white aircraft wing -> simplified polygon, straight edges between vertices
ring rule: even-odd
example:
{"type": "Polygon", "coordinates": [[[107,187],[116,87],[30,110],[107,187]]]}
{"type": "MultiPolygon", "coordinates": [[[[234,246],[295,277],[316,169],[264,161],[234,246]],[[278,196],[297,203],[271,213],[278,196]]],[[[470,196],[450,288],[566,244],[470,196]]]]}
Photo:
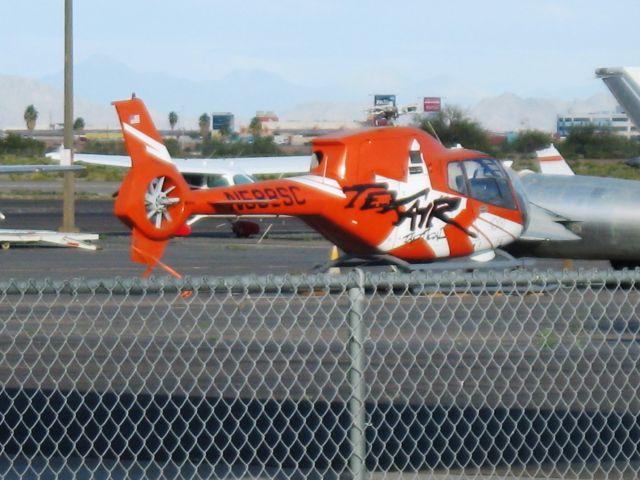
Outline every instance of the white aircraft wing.
{"type": "Polygon", "coordinates": [[[298,173],[304,173],[309,171],[310,167],[311,159],[310,155],[302,156],[249,157],[228,158],[199,159],[174,159],[174,162],[181,173],[211,173],[234,172],[238,171],[252,175],[269,174],[298,173]]]}
{"type": "Polygon", "coordinates": [[[7,249],[12,244],[37,244],[42,243],[52,245],[93,250],[97,250],[98,246],[89,242],[99,240],[98,234],[78,233],[68,233],[40,230],[0,229],[0,244],[3,249],[7,249]]]}
{"type": "Polygon", "coordinates": [[[85,168],[81,166],[46,165],[44,164],[38,165],[0,165],[0,174],[29,173],[38,173],[42,172],[44,173],[63,172],[83,170],[85,168]]]}
{"type": "MultiPolygon", "coordinates": [[[[131,161],[128,155],[88,154],[74,153],[73,158],[75,162],[79,162],[87,164],[92,164],[118,167],[131,168],[131,161]]],[[[56,151],[46,154],[46,156],[54,160],[60,161],[60,151],[56,151]]]]}
{"type": "MultiPolygon", "coordinates": [[[[219,174],[233,172],[243,173],[251,175],[262,174],[278,174],[308,172],[310,167],[310,155],[302,156],[251,157],[225,158],[177,158],[171,159],[182,174],[219,174]]],[[[128,155],[109,155],[76,153],[74,157],[74,161],[91,164],[119,167],[130,167],[132,163],[128,155]]],[[[60,151],[48,153],[47,157],[56,160],[60,160],[60,151]]]]}

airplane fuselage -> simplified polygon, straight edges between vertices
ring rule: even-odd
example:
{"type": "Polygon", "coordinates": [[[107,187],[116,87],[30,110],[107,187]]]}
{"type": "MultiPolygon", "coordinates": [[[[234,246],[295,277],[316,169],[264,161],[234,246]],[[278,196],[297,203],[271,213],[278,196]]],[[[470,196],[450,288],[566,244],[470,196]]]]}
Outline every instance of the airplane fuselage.
{"type": "Polygon", "coordinates": [[[519,240],[508,246],[508,251],[519,256],[605,260],[611,260],[613,265],[627,266],[640,265],[640,212],[637,208],[640,203],[640,183],[636,181],[600,177],[543,175],[530,173],[521,178],[528,200],[532,203],[568,219],[562,224],[569,230],[581,238],[574,241],[529,241],[519,240]]]}

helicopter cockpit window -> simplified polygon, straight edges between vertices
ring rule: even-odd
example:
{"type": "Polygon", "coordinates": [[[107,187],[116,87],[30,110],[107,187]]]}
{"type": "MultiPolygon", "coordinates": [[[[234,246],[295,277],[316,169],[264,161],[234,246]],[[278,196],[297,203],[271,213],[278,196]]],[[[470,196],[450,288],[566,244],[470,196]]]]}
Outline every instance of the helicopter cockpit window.
{"type": "Polygon", "coordinates": [[[451,190],[458,192],[464,195],[467,195],[467,191],[464,173],[461,162],[452,162],[448,164],[448,185],[451,190]]]}
{"type": "Polygon", "coordinates": [[[481,158],[479,159],[465,160],[463,164],[468,183],[469,192],[469,196],[478,200],[505,208],[514,209],[515,205],[514,198],[509,183],[508,177],[496,159],[481,158]]]}
{"type": "Polygon", "coordinates": [[[497,160],[488,158],[466,160],[461,162],[451,162],[448,166],[448,185],[451,190],[487,203],[510,209],[515,209],[515,203],[507,175],[501,167],[497,160]]]}

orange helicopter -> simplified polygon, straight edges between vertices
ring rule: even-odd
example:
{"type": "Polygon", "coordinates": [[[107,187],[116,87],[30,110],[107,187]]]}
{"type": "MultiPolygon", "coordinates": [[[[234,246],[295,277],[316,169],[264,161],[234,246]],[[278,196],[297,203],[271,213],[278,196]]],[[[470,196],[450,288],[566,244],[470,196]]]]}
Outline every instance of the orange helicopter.
{"type": "Polygon", "coordinates": [[[309,174],[236,186],[191,190],[173,164],[144,104],[139,98],[114,102],[122,128],[126,147],[132,161],[132,168],[123,182],[115,204],[115,214],[132,229],[132,259],[147,265],[146,276],[158,264],[168,242],[193,214],[282,215],[296,216],[316,230],[347,254],[365,259],[383,257],[410,263],[423,263],[445,258],[470,256],[482,260],[490,258],[496,249],[517,239],[527,224],[526,201],[518,185],[498,161],[483,153],[464,149],[447,149],[422,130],[405,127],[374,128],[333,134],[317,138],[313,142],[309,174]]]}

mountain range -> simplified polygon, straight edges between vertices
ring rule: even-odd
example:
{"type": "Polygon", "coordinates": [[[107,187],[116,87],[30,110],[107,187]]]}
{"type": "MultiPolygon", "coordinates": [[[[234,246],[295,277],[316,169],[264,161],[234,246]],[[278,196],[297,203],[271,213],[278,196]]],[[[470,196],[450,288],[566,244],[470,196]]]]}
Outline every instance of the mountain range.
{"type": "MultiPolygon", "coordinates": [[[[340,84],[318,87],[297,85],[275,74],[260,70],[235,70],[221,78],[212,80],[181,78],[163,73],[139,72],[106,56],[94,56],[74,66],[75,117],[83,117],[88,128],[117,128],[117,120],[110,104],[112,100],[126,98],[134,92],[145,100],[160,128],[168,128],[167,112],[176,111],[180,118],[179,127],[196,128],[198,116],[203,112],[230,111],[237,116],[236,125],[247,123],[257,110],[271,110],[276,112],[282,120],[315,121],[348,121],[361,120],[366,117],[365,111],[372,102],[371,95],[362,92],[357,85],[340,84]]],[[[396,93],[400,104],[414,103],[422,96],[441,96],[445,104],[461,106],[487,129],[500,132],[529,128],[554,131],[557,114],[614,110],[617,102],[606,92],[581,100],[563,100],[543,98],[524,98],[512,93],[490,96],[442,75],[422,81],[411,81],[392,90],[381,84],[377,91],[384,93],[396,93]]],[[[0,129],[24,127],[23,113],[27,105],[33,104],[40,113],[37,128],[48,128],[50,124],[61,123],[63,116],[62,71],[39,79],[32,79],[0,74],[0,129]]]]}

